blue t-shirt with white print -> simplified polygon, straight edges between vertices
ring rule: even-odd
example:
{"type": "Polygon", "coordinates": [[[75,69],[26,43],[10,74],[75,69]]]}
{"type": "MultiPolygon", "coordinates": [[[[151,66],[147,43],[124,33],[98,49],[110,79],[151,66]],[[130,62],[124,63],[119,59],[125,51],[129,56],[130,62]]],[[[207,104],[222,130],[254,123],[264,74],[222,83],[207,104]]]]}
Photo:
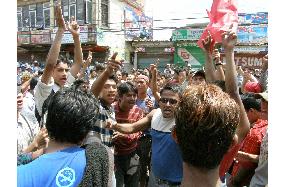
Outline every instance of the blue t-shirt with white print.
{"type": "Polygon", "coordinates": [[[20,187],[74,187],[78,186],[83,176],[84,171],[86,164],[85,149],[79,148],[81,147],[73,146],[57,152],[45,154],[41,156],[32,162],[28,164],[17,167],[17,186],[20,187]]]}

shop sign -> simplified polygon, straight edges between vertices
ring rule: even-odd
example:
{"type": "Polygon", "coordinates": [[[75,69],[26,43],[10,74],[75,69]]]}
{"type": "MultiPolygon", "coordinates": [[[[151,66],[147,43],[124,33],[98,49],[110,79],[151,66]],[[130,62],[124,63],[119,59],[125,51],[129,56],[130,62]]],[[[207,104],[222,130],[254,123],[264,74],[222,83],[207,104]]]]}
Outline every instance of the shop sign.
{"type": "Polygon", "coordinates": [[[172,35],[172,39],[173,41],[186,40],[199,40],[200,36],[201,36],[204,30],[205,29],[193,29],[189,28],[187,29],[181,29],[173,31],[172,35]]]}
{"type": "Polygon", "coordinates": [[[22,32],[17,32],[17,40],[19,44],[29,44],[30,42],[30,33],[31,35],[30,31],[24,31],[22,32]]]}
{"type": "MultiPolygon", "coordinates": [[[[88,26],[80,26],[80,37],[79,35],[81,43],[87,43],[88,41],[88,26]]],[[[69,31],[65,31],[62,39],[62,44],[74,43],[72,35],[69,31]]],[[[59,28],[55,28],[55,30],[54,28],[51,35],[52,41],[53,41],[56,35],[56,33],[58,29],[59,28]]]]}
{"type": "MultiPolygon", "coordinates": [[[[236,65],[239,65],[243,67],[244,68],[257,69],[261,69],[262,65],[263,58],[265,54],[246,54],[240,55],[242,54],[237,55],[237,53],[234,57],[234,58],[236,65]]],[[[221,55],[221,61],[224,63],[226,63],[224,56],[225,55],[221,55]]]]}
{"type": "Polygon", "coordinates": [[[51,43],[50,36],[50,31],[48,30],[38,30],[36,31],[31,31],[31,43],[36,44],[47,44],[51,43]]]}

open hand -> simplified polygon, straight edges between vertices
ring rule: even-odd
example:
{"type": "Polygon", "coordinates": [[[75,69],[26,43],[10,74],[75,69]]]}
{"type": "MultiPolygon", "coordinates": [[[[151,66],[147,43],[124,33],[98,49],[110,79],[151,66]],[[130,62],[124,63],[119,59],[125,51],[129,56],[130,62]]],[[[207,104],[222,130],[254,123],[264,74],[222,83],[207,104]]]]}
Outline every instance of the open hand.
{"type": "Polygon", "coordinates": [[[237,37],[236,33],[231,30],[232,26],[231,24],[230,30],[226,32],[225,31],[222,35],[222,44],[225,49],[225,51],[228,50],[233,50],[233,49],[237,42],[237,37]]]}
{"type": "Polygon", "coordinates": [[[207,53],[211,54],[212,52],[212,47],[214,47],[213,43],[214,41],[212,38],[212,37],[209,31],[207,29],[208,35],[205,39],[204,41],[204,39],[202,40],[203,50],[207,53]]]}
{"type": "Polygon", "coordinates": [[[66,26],[62,13],[61,5],[61,1],[57,1],[59,2],[55,5],[55,11],[56,21],[59,28],[60,29],[65,31],[66,29],[67,31],[66,26]]]}
{"type": "Polygon", "coordinates": [[[80,33],[79,25],[77,23],[74,17],[75,16],[72,16],[70,22],[67,22],[67,27],[69,32],[70,31],[73,37],[76,36],[78,37],[80,33]]]}

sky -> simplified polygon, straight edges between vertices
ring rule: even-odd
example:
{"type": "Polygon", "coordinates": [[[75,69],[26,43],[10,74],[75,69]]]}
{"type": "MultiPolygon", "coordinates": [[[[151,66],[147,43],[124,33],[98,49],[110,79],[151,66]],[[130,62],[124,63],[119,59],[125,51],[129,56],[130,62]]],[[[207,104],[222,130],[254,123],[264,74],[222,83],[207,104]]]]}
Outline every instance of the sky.
{"type": "MultiPolygon", "coordinates": [[[[154,28],[161,27],[179,27],[186,26],[186,24],[194,23],[199,22],[209,22],[208,18],[199,19],[203,17],[207,17],[206,9],[210,10],[213,0],[176,0],[172,1],[168,0],[145,0],[145,11],[146,15],[153,16],[153,20],[164,20],[162,21],[154,21],[153,25],[154,28]],[[183,19],[185,18],[200,18],[194,20],[192,19],[183,19]],[[170,20],[172,19],[182,19],[184,20],[170,20]]],[[[268,8],[269,2],[268,0],[237,0],[238,8],[238,12],[243,13],[268,12],[268,8]]],[[[172,30],[166,29],[168,30],[162,30],[154,31],[154,40],[168,40],[171,36],[172,30]]]]}

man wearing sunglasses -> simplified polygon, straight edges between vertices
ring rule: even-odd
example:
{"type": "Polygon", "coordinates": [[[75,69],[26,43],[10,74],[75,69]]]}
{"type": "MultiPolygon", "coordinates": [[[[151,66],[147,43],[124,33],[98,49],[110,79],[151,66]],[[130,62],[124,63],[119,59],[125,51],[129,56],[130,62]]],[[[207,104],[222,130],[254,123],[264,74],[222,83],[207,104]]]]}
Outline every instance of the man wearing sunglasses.
{"type": "Polygon", "coordinates": [[[131,124],[109,124],[110,128],[125,134],[129,134],[141,131],[151,127],[150,133],[152,137],[152,153],[151,164],[152,166],[148,186],[179,186],[181,182],[182,178],[182,158],[178,146],[171,136],[171,131],[175,124],[174,114],[177,109],[178,105],[181,95],[181,91],[180,87],[176,84],[166,84],[160,92],[160,97],[159,104],[160,108],[152,110],[147,116],[136,122],[131,124]]]}

